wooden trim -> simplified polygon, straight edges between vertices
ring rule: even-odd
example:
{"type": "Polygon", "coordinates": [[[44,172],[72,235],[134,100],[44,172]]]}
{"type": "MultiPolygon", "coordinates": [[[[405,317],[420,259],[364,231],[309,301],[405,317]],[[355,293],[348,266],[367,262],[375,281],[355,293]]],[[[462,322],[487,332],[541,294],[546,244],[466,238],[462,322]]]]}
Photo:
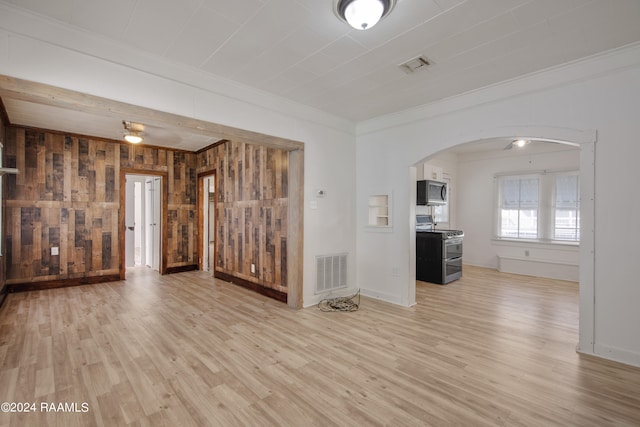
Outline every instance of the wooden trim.
{"type": "MultiPolygon", "coordinates": [[[[129,146],[134,146],[134,144],[129,143],[125,141],[90,135],[80,134],[76,133],[42,128],[30,126],[10,124],[8,127],[19,129],[23,129],[26,131],[45,132],[50,134],[54,134],[67,136],[82,139],[86,139],[94,141],[106,142],[129,146]]],[[[192,151],[170,147],[160,146],[141,143],[139,144],[135,144],[135,146],[154,149],[158,149],[175,152],[189,153],[193,153],[192,151]]]]}
{"type": "Polygon", "coordinates": [[[165,272],[164,274],[172,274],[199,270],[198,265],[194,264],[190,264],[192,265],[179,266],[175,267],[168,267],[165,272]]]}
{"type": "Polygon", "coordinates": [[[289,226],[287,234],[287,282],[288,298],[287,303],[292,308],[299,309],[303,308],[303,268],[304,258],[303,254],[304,230],[304,151],[302,150],[289,151],[289,175],[288,180],[289,184],[288,207],[289,226]]]}
{"type": "MultiPolygon", "coordinates": [[[[2,219],[0,223],[0,239],[3,239],[2,244],[2,251],[7,250],[4,248],[6,232],[5,228],[6,218],[6,211],[5,207],[6,203],[6,180],[0,178],[0,195],[3,195],[0,199],[0,211],[2,219]]],[[[8,291],[8,287],[6,284],[6,257],[0,252],[0,308],[3,305],[7,297],[8,291]]],[[[9,124],[9,119],[4,104],[0,97],[0,148],[5,144],[5,139],[7,132],[7,128],[9,124]]],[[[0,157],[0,165],[4,165],[4,159],[0,157]]],[[[1,149],[0,152],[5,153],[1,149]]]]}
{"type": "Polygon", "coordinates": [[[11,125],[6,108],[2,100],[2,98],[0,98],[0,121],[1,119],[3,125],[6,126],[11,126],[11,125]]]}
{"type": "Polygon", "coordinates": [[[196,235],[197,243],[197,258],[198,268],[203,271],[203,256],[204,250],[202,238],[204,231],[203,227],[204,221],[203,210],[204,206],[203,201],[204,193],[203,189],[204,181],[204,177],[199,174],[197,176],[197,192],[196,201],[197,223],[196,235]]]}
{"type": "Polygon", "coordinates": [[[233,284],[238,285],[251,290],[260,294],[274,299],[287,304],[287,294],[283,292],[273,289],[265,287],[253,282],[243,279],[221,272],[215,271],[213,276],[217,279],[220,279],[233,284]]]}
{"type": "Polygon", "coordinates": [[[127,116],[130,120],[164,128],[170,127],[181,128],[188,132],[210,137],[214,136],[224,139],[245,141],[251,143],[274,147],[284,150],[300,150],[304,148],[304,143],[297,141],[273,136],[165,112],[126,103],[44,84],[20,79],[0,74],[0,97],[6,97],[66,109],[121,119],[127,116]]]}
{"type": "MultiPolygon", "coordinates": [[[[202,240],[202,237],[204,233],[204,219],[203,215],[205,195],[203,189],[204,178],[211,176],[213,176],[214,182],[214,187],[217,189],[217,178],[215,169],[211,169],[197,174],[197,183],[198,187],[196,204],[197,216],[197,233],[196,238],[198,242],[197,248],[198,250],[197,254],[198,258],[198,267],[201,271],[203,268],[204,244],[202,240]]],[[[214,216],[214,230],[217,230],[217,216],[214,216]]],[[[217,191],[214,194],[214,205],[217,204],[217,191]]],[[[214,265],[211,271],[215,271],[215,244],[214,247],[214,265]]],[[[208,194],[206,199],[208,202],[208,194]]]]}
{"type": "Polygon", "coordinates": [[[142,169],[120,168],[120,190],[119,229],[119,280],[125,280],[126,267],[125,252],[125,230],[126,186],[126,175],[159,176],[162,178],[162,200],[161,204],[162,214],[161,241],[161,257],[160,274],[167,274],[167,268],[168,258],[167,254],[168,234],[168,172],[142,169]]]}
{"type": "Polygon", "coordinates": [[[227,142],[230,140],[224,139],[218,141],[196,151],[195,150],[195,154],[200,154],[210,149],[214,148],[227,142]]]}
{"type": "Polygon", "coordinates": [[[160,274],[167,274],[168,260],[168,189],[169,185],[168,178],[168,172],[161,175],[162,187],[162,216],[161,239],[161,257],[160,274]]]}
{"type": "Polygon", "coordinates": [[[7,285],[9,292],[13,293],[60,288],[75,286],[95,284],[99,283],[112,282],[121,280],[119,275],[106,275],[102,276],[91,276],[79,278],[50,280],[48,281],[26,282],[7,285]]]}

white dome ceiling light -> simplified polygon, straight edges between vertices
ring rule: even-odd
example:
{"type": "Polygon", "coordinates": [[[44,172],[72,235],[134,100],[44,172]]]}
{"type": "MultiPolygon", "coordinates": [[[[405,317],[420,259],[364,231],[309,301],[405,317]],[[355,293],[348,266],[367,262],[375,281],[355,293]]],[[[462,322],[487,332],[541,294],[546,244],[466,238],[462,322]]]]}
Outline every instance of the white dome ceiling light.
{"type": "Polygon", "coordinates": [[[334,13],[342,20],[346,22],[355,29],[360,30],[365,30],[371,28],[384,17],[388,15],[395,6],[397,0],[334,0],[334,13]]]}

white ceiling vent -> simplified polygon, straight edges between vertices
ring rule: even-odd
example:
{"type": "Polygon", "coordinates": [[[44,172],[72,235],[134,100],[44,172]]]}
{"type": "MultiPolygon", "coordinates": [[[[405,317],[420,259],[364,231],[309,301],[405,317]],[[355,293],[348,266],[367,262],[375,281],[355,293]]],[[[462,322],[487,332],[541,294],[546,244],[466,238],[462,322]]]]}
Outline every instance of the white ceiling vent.
{"type": "Polygon", "coordinates": [[[411,74],[418,71],[422,71],[428,68],[432,64],[425,56],[419,56],[412,59],[402,64],[398,67],[407,74],[411,74]]]}

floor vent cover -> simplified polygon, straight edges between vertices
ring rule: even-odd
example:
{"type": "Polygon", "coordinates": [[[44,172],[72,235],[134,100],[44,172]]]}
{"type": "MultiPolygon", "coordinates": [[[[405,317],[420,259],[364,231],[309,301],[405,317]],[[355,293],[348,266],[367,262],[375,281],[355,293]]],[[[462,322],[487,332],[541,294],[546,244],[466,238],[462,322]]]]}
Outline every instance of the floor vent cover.
{"type": "Polygon", "coordinates": [[[333,290],[347,287],[347,253],[343,254],[316,256],[316,293],[320,293],[333,290]]]}

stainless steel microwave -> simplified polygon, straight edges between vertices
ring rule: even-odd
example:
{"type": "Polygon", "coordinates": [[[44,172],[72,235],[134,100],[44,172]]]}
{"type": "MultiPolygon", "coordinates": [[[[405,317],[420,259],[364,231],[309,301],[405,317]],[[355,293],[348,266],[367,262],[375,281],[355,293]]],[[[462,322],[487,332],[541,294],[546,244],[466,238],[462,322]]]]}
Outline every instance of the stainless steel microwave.
{"type": "Polygon", "coordinates": [[[425,205],[429,206],[440,205],[445,205],[447,202],[447,184],[443,182],[428,180],[417,181],[417,205],[425,205]]]}

